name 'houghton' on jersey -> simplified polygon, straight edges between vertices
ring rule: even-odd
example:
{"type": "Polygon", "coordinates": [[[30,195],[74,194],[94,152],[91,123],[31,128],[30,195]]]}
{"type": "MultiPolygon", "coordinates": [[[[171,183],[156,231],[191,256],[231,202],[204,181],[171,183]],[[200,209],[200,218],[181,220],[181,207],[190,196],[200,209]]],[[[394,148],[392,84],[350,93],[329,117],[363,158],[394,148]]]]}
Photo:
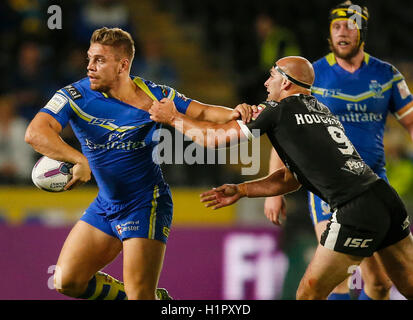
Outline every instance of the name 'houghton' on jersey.
{"type": "Polygon", "coordinates": [[[346,136],[342,125],[326,106],[321,103],[313,96],[300,94],[287,97],[279,102],[267,101],[259,105],[265,108],[256,119],[245,125],[239,122],[242,130],[249,138],[266,133],[281,159],[286,166],[295,176],[298,181],[308,190],[319,196],[333,208],[337,207],[365,191],[372,182],[376,181],[378,177],[362,159],[352,144],[346,136]]]}
{"type": "MultiPolygon", "coordinates": [[[[113,203],[122,203],[131,199],[139,199],[147,194],[152,198],[154,186],[158,186],[159,193],[166,189],[167,185],[163,178],[160,166],[153,161],[152,154],[155,147],[158,143],[157,139],[153,139],[153,133],[162,126],[151,120],[149,113],[113,98],[109,97],[104,93],[91,90],[89,79],[85,78],[77,82],[57,91],[50,101],[39,111],[51,114],[64,128],[69,121],[72,128],[81,145],[81,150],[88,160],[92,172],[99,188],[99,198],[105,201],[113,203]]],[[[153,100],[160,100],[165,97],[172,99],[180,112],[185,113],[188,106],[192,100],[187,98],[169,87],[156,84],[138,77],[132,77],[133,81],[153,100]]]]}

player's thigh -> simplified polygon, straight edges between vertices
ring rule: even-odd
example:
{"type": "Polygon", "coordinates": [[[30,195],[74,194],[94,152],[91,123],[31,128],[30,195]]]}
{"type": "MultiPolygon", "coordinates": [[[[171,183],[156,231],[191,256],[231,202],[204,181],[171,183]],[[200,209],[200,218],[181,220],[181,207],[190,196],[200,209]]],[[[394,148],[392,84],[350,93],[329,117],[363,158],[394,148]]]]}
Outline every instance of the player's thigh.
{"type": "Polygon", "coordinates": [[[124,270],[123,268],[125,288],[128,297],[143,291],[151,293],[154,293],[157,286],[163,263],[166,248],[166,244],[163,242],[158,240],[143,238],[129,238],[123,241],[123,252],[124,270]]]}
{"type": "Polygon", "coordinates": [[[321,236],[326,229],[329,222],[328,220],[324,220],[318,223],[314,226],[316,235],[317,237],[318,242],[320,241],[321,237],[321,236]]]}
{"type": "Polygon", "coordinates": [[[387,273],[400,292],[410,299],[413,299],[413,238],[411,233],[408,236],[394,244],[378,251],[380,259],[385,268],[387,273]]]}
{"type": "Polygon", "coordinates": [[[360,265],[361,273],[364,282],[373,289],[382,290],[390,290],[392,284],[390,279],[387,275],[384,266],[383,266],[377,253],[373,253],[375,255],[365,258],[360,265]]]}
{"type": "Polygon", "coordinates": [[[332,290],[349,276],[349,271],[355,266],[359,265],[363,258],[342,253],[331,250],[320,245],[318,245],[316,252],[301,281],[297,294],[297,299],[325,299],[332,290]]]}
{"type": "Polygon", "coordinates": [[[63,283],[71,282],[82,283],[89,281],[94,274],[108,264],[119,254],[122,249],[122,242],[118,239],[113,237],[85,222],[80,220],[75,225],[70,232],[64,244],[59,256],[57,264],[61,273],[63,283]]]}

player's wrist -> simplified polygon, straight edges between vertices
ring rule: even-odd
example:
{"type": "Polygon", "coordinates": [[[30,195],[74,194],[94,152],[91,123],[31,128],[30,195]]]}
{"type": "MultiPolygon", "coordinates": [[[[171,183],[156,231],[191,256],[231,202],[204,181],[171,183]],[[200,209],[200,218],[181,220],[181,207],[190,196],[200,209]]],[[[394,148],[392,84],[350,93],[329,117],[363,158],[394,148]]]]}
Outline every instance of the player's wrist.
{"type": "Polygon", "coordinates": [[[173,126],[178,122],[182,122],[183,120],[182,114],[178,112],[175,109],[174,113],[173,111],[167,122],[167,124],[173,126]]]}
{"type": "Polygon", "coordinates": [[[89,166],[89,164],[88,160],[84,155],[80,153],[80,154],[75,157],[74,160],[74,164],[86,165],[89,166]]]}
{"type": "Polygon", "coordinates": [[[244,197],[248,197],[248,190],[247,183],[241,183],[237,185],[238,192],[241,198],[244,197]]]}

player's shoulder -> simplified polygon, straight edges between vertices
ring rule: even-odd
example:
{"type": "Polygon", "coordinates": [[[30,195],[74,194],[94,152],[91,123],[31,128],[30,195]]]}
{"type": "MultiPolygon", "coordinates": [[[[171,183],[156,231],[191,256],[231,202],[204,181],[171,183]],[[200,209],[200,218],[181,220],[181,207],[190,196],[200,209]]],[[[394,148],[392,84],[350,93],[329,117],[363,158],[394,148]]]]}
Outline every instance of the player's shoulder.
{"type": "Polygon", "coordinates": [[[329,68],[333,65],[335,64],[335,58],[333,53],[330,53],[320,58],[312,63],[314,70],[324,70],[329,68]]]}
{"type": "Polygon", "coordinates": [[[260,107],[264,107],[262,108],[271,107],[276,107],[279,103],[277,101],[271,100],[267,100],[262,102],[257,106],[260,107]]]}
{"type": "Polygon", "coordinates": [[[293,94],[281,100],[279,104],[289,104],[302,103],[306,103],[310,101],[314,101],[314,103],[318,101],[317,100],[314,96],[305,94],[293,94]]]}
{"type": "Polygon", "coordinates": [[[392,76],[400,74],[399,73],[399,72],[395,66],[388,62],[380,59],[376,57],[370,55],[366,53],[366,56],[365,61],[367,61],[367,64],[370,69],[377,71],[377,72],[382,74],[384,73],[392,77],[392,76]]]}
{"type": "MultiPolygon", "coordinates": [[[[132,76],[133,81],[151,97],[160,100],[164,98],[167,98],[175,101],[175,103],[179,103],[181,106],[187,106],[191,103],[192,99],[187,97],[183,94],[168,85],[154,83],[153,81],[147,80],[137,76],[132,76]]],[[[181,109],[180,112],[184,112],[184,109],[181,109]]]]}
{"type": "Polygon", "coordinates": [[[161,100],[162,98],[166,98],[173,99],[174,95],[175,97],[176,90],[167,85],[163,84],[158,84],[150,80],[145,79],[141,77],[136,76],[132,76],[133,81],[142,89],[145,91],[148,90],[150,94],[155,95],[156,99],[161,100]]]}
{"type": "Polygon", "coordinates": [[[59,90],[59,91],[63,93],[69,98],[74,101],[78,102],[85,101],[92,99],[97,98],[101,93],[94,91],[90,88],[90,82],[88,77],[82,79],[71,84],[67,85],[59,90]]]}
{"type": "Polygon", "coordinates": [[[332,76],[333,76],[331,73],[333,69],[335,59],[334,54],[330,53],[320,58],[314,62],[312,63],[315,75],[315,79],[313,85],[313,87],[323,86],[323,85],[326,81],[330,81],[332,76]]]}
{"type": "Polygon", "coordinates": [[[294,94],[287,97],[280,101],[279,106],[284,109],[285,108],[292,110],[306,110],[310,112],[324,113],[325,114],[330,113],[330,110],[315,97],[313,95],[305,94],[294,94]]]}

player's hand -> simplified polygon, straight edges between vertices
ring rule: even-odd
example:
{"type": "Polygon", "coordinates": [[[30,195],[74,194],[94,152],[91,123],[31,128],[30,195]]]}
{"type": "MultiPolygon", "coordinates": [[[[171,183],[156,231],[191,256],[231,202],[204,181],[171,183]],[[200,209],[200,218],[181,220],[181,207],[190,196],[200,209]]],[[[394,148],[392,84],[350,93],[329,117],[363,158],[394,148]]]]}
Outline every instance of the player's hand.
{"type": "Polygon", "coordinates": [[[163,100],[153,102],[151,107],[149,110],[151,120],[162,123],[167,124],[172,124],[174,120],[176,113],[178,112],[175,106],[175,104],[172,100],[165,98],[161,99],[163,100]]]}
{"type": "Polygon", "coordinates": [[[84,161],[76,163],[72,168],[71,170],[72,176],[72,178],[65,187],[64,190],[70,190],[83,184],[87,182],[91,179],[91,171],[87,160],[85,159],[84,161]]]}
{"type": "Polygon", "coordinates": [[[244,123],[248,123],[252,120],[253,114],[257,112],[258,110],[257,106],[244,103],[237,105],[232,112],[231,116],[231,120],[241,119],[244,123]]]}
{"type": "Polygon", "coordinates": [[[236,184],[225,184],[217,188],[214,188],[201,194],[201,202],[206,203],[205,206],[210,207],[215,206],[211,209],[215,210],[223,207],[228,206],[238,201],[242,197],[236,184]]]}
{"type": "Polygon", "coordinates": [[[264,212],[268,220],[269,220],[276,225],[281,225],[282,221],[286,219],[286,202],[284,196],[275,196],[273,197],[268,197],[265,199],[264,208],[264,212]]]}

